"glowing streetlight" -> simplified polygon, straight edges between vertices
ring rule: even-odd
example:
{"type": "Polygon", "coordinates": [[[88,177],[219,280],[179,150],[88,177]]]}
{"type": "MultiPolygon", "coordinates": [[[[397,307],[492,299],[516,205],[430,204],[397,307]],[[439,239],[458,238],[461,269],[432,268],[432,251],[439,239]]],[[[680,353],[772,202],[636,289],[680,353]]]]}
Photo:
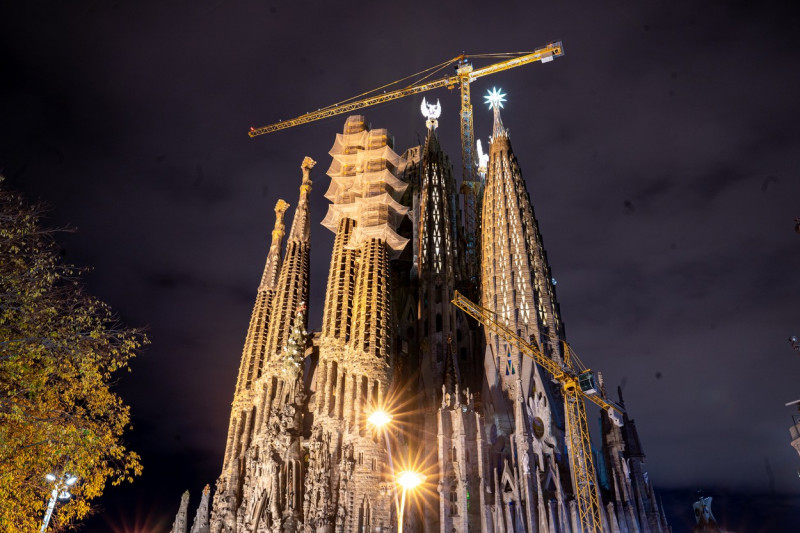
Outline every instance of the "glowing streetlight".
{"type": "Polygon", "coordinates": [[[381,410],[376,410],[368,417],[368,422],[377,428],[382,428],[392,421],[393,417],[385,411],[381,410]]]}
{"type": "Polygon", "coordinates": [[[403,529],[403,520],[406,491],[413,490],[425,481],[426,477],[420,473],[412,471],[403,471],[397,475],[396,481],[402,488],[402,493],[400,506],[400,510],[398,516],[398,533],[402,533],[403,529]]]}
{"type": "MultiPolygon", "coordinates": [[[[392,415],[382,409],[376,409],[367,419],[368,422],[378,430],[383,430],[392,477],[395,475],[390,440],[386,426],[392,421],[393,417],[392,415]]],[[[400,506],[397,497],[397,490],[394,491],[395,506],[395,510],[399,513],[400,506]]]]}
{"type": "Polygon", "coordinates": [[[77,476],[70,475],[65,473],[60,480],[53,474],[49,473],[45,477],[47,481],[53,483],[53,487],[48,505],[40,531],[40,533],[44,533],[46,530],[53,512],[57,499],[68,500],[72,495],[68,489],[78,481],[77,476]]]}

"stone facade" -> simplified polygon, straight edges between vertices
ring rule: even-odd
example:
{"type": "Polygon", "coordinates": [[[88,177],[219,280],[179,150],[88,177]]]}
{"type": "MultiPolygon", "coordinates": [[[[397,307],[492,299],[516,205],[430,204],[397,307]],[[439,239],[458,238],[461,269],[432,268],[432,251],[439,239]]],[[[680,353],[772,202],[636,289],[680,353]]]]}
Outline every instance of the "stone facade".
{"type": "MultiPolygon", "coordinates": [[[[335,234],[320,332],[306,333],[306,305],[309,283],[309,198],[313,160],[303,160],[300,196],[283,258],[285,201],[278,201],[271,243],[245,343],[235,390],[224,462],[207,523],[208,494],[195,520],[199,532],[226,533],[343,533],[396,531],[402,500],[404,531],[449,533],[578,532],[578,519],[564,437],[563,398],[547,374],[502,339],[488,333],[449,303],[458,289],[503,317],[505,324],[539,346],[548,357],[561,360],[565,335],[548,262],[527,189],[497,108],[488,158],[459,188],[438,138],[436,117],[429,117],[425,144],[398,155],[388,131],[370,128],[363,116],[350,116],[331,148],[330,185],[324,196],[332,203],[322,224],[335,234]],[[424,472],[426,482],[406,501],[394,479],[407,467],[424,472]],[[395,417],[387,427],[373,427],[368,417],[383,408],[395,417]]],[[[644,456],[632,420],[620,429],[603,419],[603,442],[595,485],[603,500],[603,530],[623,533],[670,532],[644,468],[644,456]]],[[[185,532],[187,502],[183,502],[175,525],[185,532]]]]}

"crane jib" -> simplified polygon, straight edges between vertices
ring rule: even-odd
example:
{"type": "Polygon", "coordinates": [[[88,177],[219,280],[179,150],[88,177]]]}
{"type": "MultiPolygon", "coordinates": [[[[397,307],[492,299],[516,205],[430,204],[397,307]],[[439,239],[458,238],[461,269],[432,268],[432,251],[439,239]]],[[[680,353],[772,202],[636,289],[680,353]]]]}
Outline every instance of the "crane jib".
{"type": "MultiPolygon", "coordinates": [[[[531,53],[500,62],[454,76],[449,75],[437,80],[415,84],[402,89],[391,91],[378,95],[351,102],[333,105],[290,119],[258,128],[252,127],[248,133],[251,138],[262,135],[338,115],[442,87],[452,88],[456,85],[467,84],[478,78],[512,68],[539,61],[545,63],[564,54],[561,41],[547,45],[531,53]]],[[[459,56],[463,61],[466,57],[459,56]]]]}

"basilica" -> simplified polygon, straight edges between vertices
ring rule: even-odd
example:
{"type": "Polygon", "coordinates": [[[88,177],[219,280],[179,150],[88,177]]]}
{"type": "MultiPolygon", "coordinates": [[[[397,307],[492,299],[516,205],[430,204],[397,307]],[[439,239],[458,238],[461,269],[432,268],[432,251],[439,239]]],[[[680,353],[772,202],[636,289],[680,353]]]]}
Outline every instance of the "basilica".
{"type": "MultiPolygon", "coordinates": [[[[567,345],[553,278],[527,186],[501,118],[502,94],[488,98],[495,116],[486,155],[478,144],[477,169],[457,185],[449,158],[441,148],[437,132],[440,106],[422,103],[428,131],[423,145],[399,151],[387,129],[372,128],[363,115],[349,116],[333,142],[324,186],[329,207],[324,220],[311,221],[309,203],[317,163],[307,156],[300,165],[299,192],[287,234],[288,201],[277,199],[271,242],[257,292],[236,380],[223,466],[212,492],[208,487],[189,528],[188,496],[183,497],[173,533],[356,533],[401,531],[455,533],[576,533],[587,531],[578,509],[575,469],[586,468],[569,450],[563,392],[551,374],[506,339],[452,305],[456,290],[492,313],[511,331],[539,348],[544,357],[563,365],[567,345]],[[310,224],[319,223],[334,233],[320,331],[308,331],[310,224]],[[412,471],[420,484],[413,489],[397,480],[412,471]]],[[[633,421],[625,414],[620,426],[601,410],[600,434],[587,459],[594,469],[586,487],[600,504],[592,531],[623,533],[665,533],[671,531],[645,468],[645,456],[633,421]]],[[[597,395],[607,398],[601,374],[597,376],[597,395]]],[[[612,400],[626,413],[621,393],[612,400]]]]}

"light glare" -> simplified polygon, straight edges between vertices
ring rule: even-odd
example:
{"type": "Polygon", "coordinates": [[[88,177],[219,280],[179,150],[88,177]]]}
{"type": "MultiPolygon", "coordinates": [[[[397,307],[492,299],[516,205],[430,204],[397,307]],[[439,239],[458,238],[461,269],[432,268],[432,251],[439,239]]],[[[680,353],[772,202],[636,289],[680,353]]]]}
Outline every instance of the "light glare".
{"type": "Polygon", "coordinates": [[[503,104],[506,100],[505,98],[506,94],[501,92],[501,89],[494,88],[490,91],[489,91],[485,97],[485,102],[489,105],[490,109],[501,109],[504,107],[503,104]]]}
{"type": "Polygon", "coordinates": [[[392,421],[392,416],[388,413],[382,410],[376,410],[368,417],[368,422],[374,426],[379,428],[384,426],[392,421]]]}
{"type": "Polygon", "coordinates": [[[402,486],[404,490],[410,490],[415,488],[419,485],[423,483],[425,479],[424,475],[420,473],[412,471],[404,471],[399,473],[397,477],[397,482],[402,486]]]}

